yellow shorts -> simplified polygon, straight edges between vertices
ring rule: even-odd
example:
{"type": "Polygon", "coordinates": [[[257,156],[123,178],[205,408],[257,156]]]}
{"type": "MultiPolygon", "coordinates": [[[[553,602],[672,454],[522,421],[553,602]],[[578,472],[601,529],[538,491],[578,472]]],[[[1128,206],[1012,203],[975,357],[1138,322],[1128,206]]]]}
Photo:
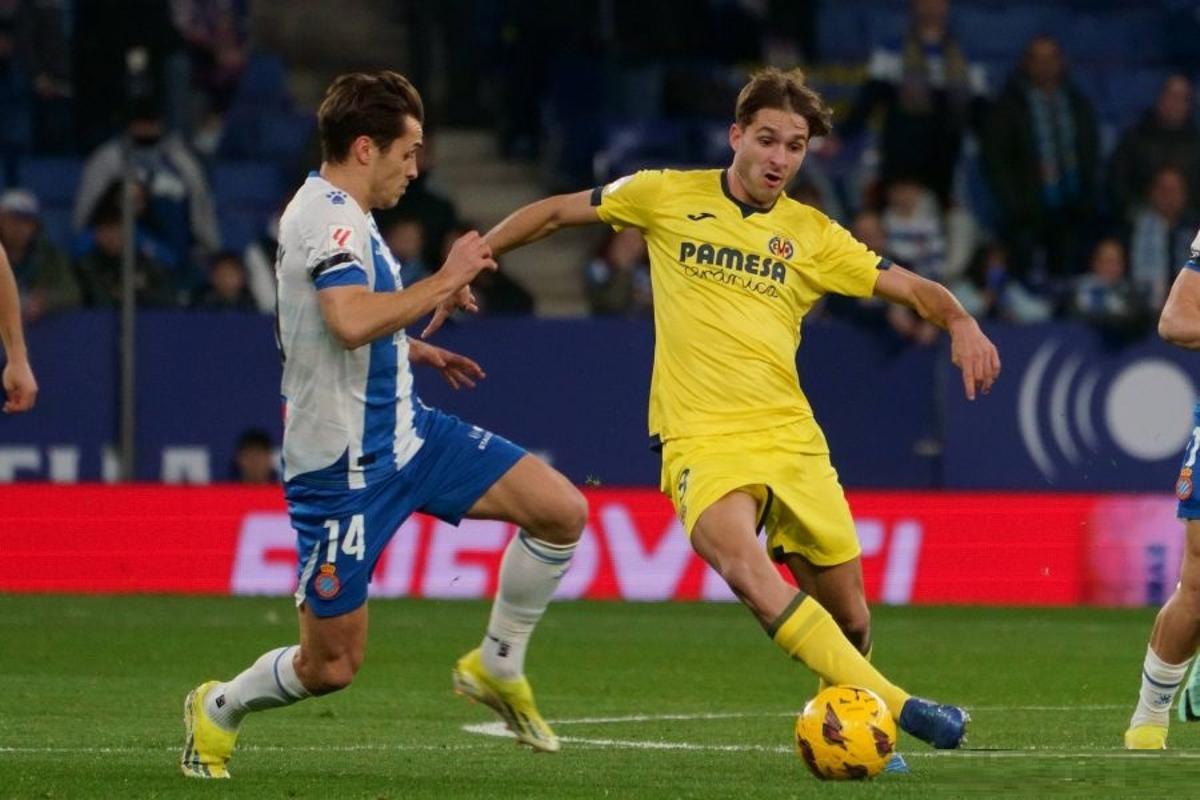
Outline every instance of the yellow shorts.
{"type": "Polygon", "coordinates": [[[797,553],[816,566],[835,566],[857,557],[861,551],[849,508],[820,431],[811,422],[745,433],[675,439],[664,443],[661,482],[662,491],[669,496],[689,537],[697,519],[712,504],[732,491],[741,490],[756,498],[759,509],[759,528],[766,528],[768,551],[777,562],[786,554],[797,553]]]}

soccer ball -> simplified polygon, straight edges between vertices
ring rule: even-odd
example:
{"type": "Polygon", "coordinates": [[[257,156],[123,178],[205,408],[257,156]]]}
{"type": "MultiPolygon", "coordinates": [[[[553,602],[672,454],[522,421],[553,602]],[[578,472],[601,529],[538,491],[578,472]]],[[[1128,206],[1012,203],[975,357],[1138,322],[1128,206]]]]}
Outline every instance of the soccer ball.
{"type": "Polygon", "coordinates": [[[867,689],[848,686],[835,686],[823,690],[807,704],[796,720],[795,741],[797,754],[818,778],[836,780],[871,778],[881,772],[894,753],[897,735],[896,725],[882,699],[867,689]]]}

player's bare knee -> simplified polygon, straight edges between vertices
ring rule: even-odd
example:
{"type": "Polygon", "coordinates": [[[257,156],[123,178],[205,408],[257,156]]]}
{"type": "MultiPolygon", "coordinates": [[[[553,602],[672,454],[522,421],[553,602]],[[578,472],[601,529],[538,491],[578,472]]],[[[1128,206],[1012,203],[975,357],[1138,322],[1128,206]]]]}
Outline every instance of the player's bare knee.
{"type": "Polygon", "coordinates": [[[538,538],[553,544],[572,544],[579,540],[588,518],[588,505],[585,497],[574,487],[569,485],[556,498],[549,513],[529,532],[538,538]]]}
{"type": "Polygon", "coordinates": [[[315,666],[312,675],[314,685],[306,685],[314,695],[328,694],[347,688],[352,682],[360,664],[358,660],[349,656],[321,662],[315,666]]]}
{"type": "Polygon", "coordinates": [[[1200,576],[1185,576],[1181,580],[1175,591],[1173,601],[1192,616],[1200,616],[1200,576]]]}
{"type": "Polygon", "coordinates": [[[564,509],[563,516],[565,540],[563,543],[575,542],[579,539],[588,520],[589,510],[587,500],[578,489],[572,487],[564,498],[564,509]]]}
{"type": "Polygon", "coordinates": [[[303,647],[295,663],[296,673],[305,687],[314,695],[323,695],[338,691],[349,686],[362,663],[364,653],[353,648],[318,651],[306,651],[303,647]]]}

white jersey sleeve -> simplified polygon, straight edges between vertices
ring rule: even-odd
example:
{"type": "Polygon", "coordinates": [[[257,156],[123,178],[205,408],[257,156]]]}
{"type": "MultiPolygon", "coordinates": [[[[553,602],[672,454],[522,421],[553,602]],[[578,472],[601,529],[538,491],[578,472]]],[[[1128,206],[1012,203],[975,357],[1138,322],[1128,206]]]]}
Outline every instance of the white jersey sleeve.
{"type": "Polygon", "coordinates": [[[336,286],[353,285],[371,285],[368,269],[372,263],[370,256],[370,233],[366,216],[349,197],[339,190],[311,192],[304,198],[306,209],[293,220],[292,233],[304,255],[303,267],[317,290],[336,286]]]}

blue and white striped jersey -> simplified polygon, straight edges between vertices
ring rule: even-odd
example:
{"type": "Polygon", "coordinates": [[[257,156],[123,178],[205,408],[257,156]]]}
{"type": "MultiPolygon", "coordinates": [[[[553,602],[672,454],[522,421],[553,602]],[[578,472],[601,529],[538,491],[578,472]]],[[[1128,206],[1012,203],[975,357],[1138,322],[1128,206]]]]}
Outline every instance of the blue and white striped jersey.
{"type": "Polygon", "coordinates": [[[403,468],[423,444],[422,423],[426,410],[413,391],[407,337],[402,330],[350,351],[341,346],[326,325],[319,308],[318,291],[332,287],[361,284],[378,293],[401,290],[400,269],[381,237],[371,215],[362,211],[354,199],[313,171],[294,196],[281,217],[276,271],[278,280],[277,335],[283,361],[282,394],[285,418],[283,453],[285,482],[358,489],[403,468]]]}

